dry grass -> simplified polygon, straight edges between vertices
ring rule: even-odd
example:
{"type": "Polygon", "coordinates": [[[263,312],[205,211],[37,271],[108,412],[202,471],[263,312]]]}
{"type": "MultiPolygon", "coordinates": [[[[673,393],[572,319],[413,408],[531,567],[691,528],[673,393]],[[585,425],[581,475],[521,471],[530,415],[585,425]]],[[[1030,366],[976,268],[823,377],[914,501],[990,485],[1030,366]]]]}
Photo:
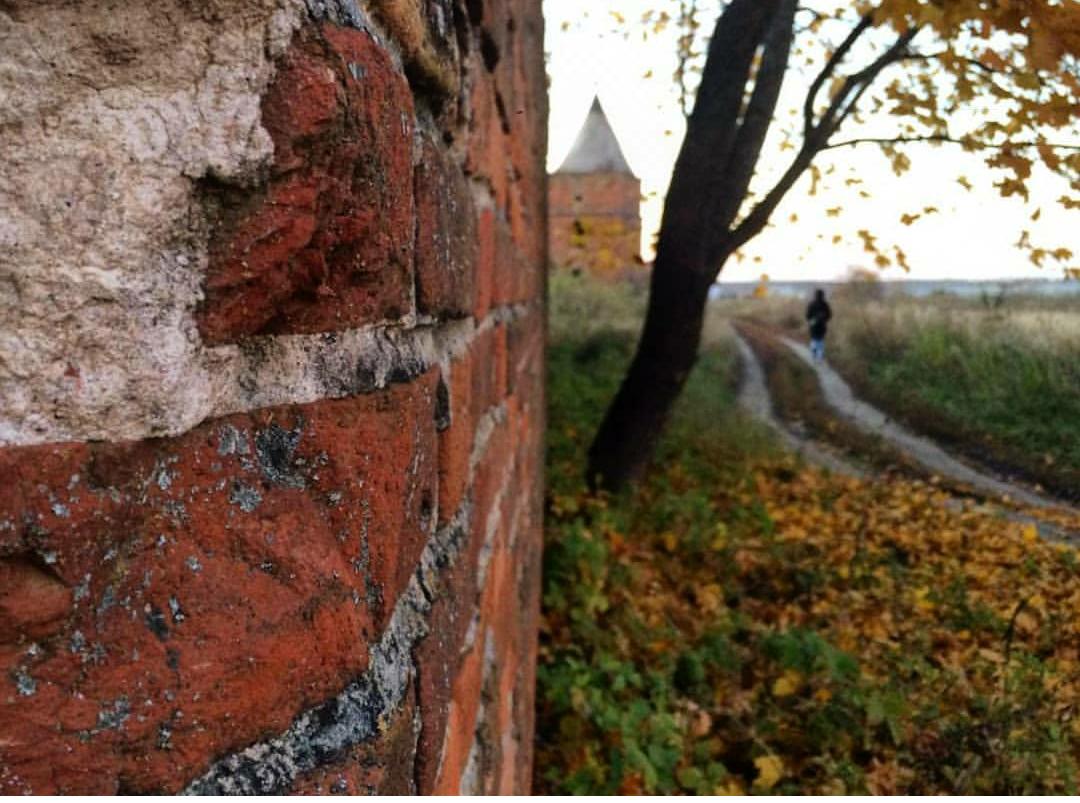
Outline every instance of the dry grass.
{"type": "Polygon", "coordinates": [[[845,309],[839,301],[833,305],[836,311],[831,337],[838,348],[850,347],[852,339],[865,336],[867,332],[878,331],[887,339],[908,339],[910,333],[936,328],[942,328],[974,340],[1010,343],[1040,351],[1052,352],[1063,356],[1080,354],[1080,302],[1061,300],[1058,307],[1032,301],[1018,300],[1012,304],[994,309],[971,303],[932,299],[904,299],[885,302],[873,301],[845,309]]]}

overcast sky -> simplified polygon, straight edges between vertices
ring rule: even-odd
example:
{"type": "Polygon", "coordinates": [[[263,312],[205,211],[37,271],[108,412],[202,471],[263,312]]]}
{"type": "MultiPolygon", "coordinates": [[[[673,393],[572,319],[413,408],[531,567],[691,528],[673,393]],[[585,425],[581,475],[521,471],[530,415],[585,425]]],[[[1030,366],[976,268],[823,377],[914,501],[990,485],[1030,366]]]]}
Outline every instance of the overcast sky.
{"type": "MultiPolygon", "coordinates": [[[[752,280],[766,272],[772,279],[825,279],[841,277],[854,266],[873,266],[873,256],[864,251],[858,230],[870,229],[880,246],[900,245],[908,257],[910,274],[895,266],[881,271],[882,278],[986,278],[1023,277],[1062,278],[1062,265],[1049,261],[1037,269],[1014,244],[1026,228],[1038,245],[1065,246],[1080,254],[1080,212],[1061,210],[1054,201],[1069,190],[1057,177],[1035,174],[1031,185],[1032,205],[997,197],[994,190],[987,191],[989,173],[980,160],[955,146],[909,146],[913,169],[897,178],[877,146],[865,145],[833,152],[835,156],[815,162],[824,170],[834,163],[833,189],[810,198],[808,176],[794,188],[772,217],[773,226],[745,247],[745,259],[727,263],[721,279],[752,280]],[[925,215],[909,227],[900,224],[901,215],[921,212],[927,205],[939,208],[938,214],[925,215]],[[964,173],[978,189],[966,192],[955,180],[964,173]],[[828,216],[825,209],[843,207],[839,216],[828,216]],[[1043,208],[1037,224],[1029,218],[1038,207],[1043,208]],[[844,187],[848,178],[861,180],[862,184],[844,187]],[[837,233],[845,238],[838,246],[831,241],[837,233]],[[871,198],[860,197],[858,191],[870,189],[871,198]]],[[[671,76],[675,65],[673,31],[643,39],[616,24],[613,11],[632,21],[659,4],[657,0],[573,0],[544,0],[550,90],[549,169],[555,170],[569,150],[596,93],[600,97],[629,163],[643,183],[643,255],[651,259],[650,242],[659,225],[662,200],[683,133],[683,122],[671,76]]],[[[766,148],[773,156],[763,169],[776,171],[786,164],[777,147],[766,148]]]]}

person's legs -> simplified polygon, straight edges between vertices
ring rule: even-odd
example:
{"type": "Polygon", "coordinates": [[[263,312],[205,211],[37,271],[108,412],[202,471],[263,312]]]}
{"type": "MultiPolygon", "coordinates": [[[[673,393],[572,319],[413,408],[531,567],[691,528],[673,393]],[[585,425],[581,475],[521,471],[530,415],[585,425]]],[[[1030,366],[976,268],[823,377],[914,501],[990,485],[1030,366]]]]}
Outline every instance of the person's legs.
{"type": "Polygon", "coordinates": [[[812,354],[815,359],[822,360],[824,359],[824,338],[811,338],[810,347],[812,354]]]}

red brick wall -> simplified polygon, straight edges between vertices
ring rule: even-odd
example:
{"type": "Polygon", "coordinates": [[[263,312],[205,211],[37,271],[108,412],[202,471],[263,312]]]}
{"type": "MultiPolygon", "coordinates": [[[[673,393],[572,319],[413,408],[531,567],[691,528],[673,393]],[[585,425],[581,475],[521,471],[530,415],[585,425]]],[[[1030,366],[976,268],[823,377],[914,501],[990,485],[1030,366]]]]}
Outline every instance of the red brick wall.
{"type": "MultiPolygon", "coordinates": [[[[135,438],[98,416],[98,428],[59,439],[16,421],[0,433],[0,793],[527,793],[531,774],[532,711],[541,543],[544,319],[546,99],[539,0],[310,0],[290,11],[176,0],[171,28],[178,53],[188,46],[184,15],[220,14],[214,24],[288,35],[259,92],[258,125],[272,143],[272,157],[241,180],[210,168],[195,176],[162,156],[160,173],[190,201],[162,248],[192,249],[201,284],[200,299],[178,317],[193,355],[189,364],[160,360],[204,397],[206,414],[190,426],[191,411],[162,408],[135,438]]],[[[183,91],[116,60],[145,58],[139,50],[78,48],[47,5],[15,0],[14,15],[30,37],[52,30],[64,55],[53,70],[84,69],[146,95],[183,91]]],[[[84,389],[104,387],[96,368],[73,357],[57,409],[77,409],[84,389]]],[[[86,26],[96,42],[109,41],[111,20],[88,2],[86,26]]],[[[105,189],[89,174],[73,184],[74,201],[105,189]]],[[[130,362],[98,354],[113,373],[137,373],[138,349],[130,362]]],[[[138,397],[119,392],[109,403],[119,421],[138,397]]],[[[114,136],[91,120],[71,137],[114,136]]],[[[142,271],[167,270],[147,249],[142,271]]],[[[241,129],[221,131],[220,137],[252,137],[241,129]]]]}
{"type": "Polygon", "coordinates": [[[549,183],[550,234],[550,258],[554,267],[581,267],[603,276],[620,275],[640,261],[640,181],[633,176],[621,173],[596,173],[580,174],[561,173],[550,176],[549,183]]]}

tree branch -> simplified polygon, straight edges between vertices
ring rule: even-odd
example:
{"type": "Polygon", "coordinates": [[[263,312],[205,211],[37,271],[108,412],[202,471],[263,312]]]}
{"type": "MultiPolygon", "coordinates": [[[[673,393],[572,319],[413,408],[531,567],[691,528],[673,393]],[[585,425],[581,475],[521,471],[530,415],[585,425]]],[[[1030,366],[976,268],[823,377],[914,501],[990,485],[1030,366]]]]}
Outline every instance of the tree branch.
{"type": "Polygon", "coordinates": [[[684,257],[692,263],[701,264],[708,220],[706,216],[707,206],[703,204],[690,208],[672,207],[672,198],[708,198],[708,191],[717,176],[722,176],[730,161],[739,130],[739,114],[755,55],[767,33],[769,24],[781,0],[731,0],[716,22],[694,107],[688,120],[686,133],[673,170],[671,183],[665,203],[658,253],[670,251],[676,262],[681,262],[684,257]]]}
{"type": "Polygon", "coordinates": [[[829,139],[853,110],[858,100],[885,67],[900,60],[905,53],[907,46],[918,33],[918,28],[913,28],[899,36],[892,46],[866,67],[846,78],[840,90],[834,98],[820,120],[814,132],[818,150],[824,147],[829,139]],[[849,101],[849,97],[854,90],[855,96],[849,101]]]}
{"type": "MultiPolygon", "coordinates": [[[[717,252],[715,265],[722,265],[728,256],[763,229],[776,207],[821,150],[827,146],[828,140],[851,113],[862,95],[885,68],[901,58],[909,44],[919,31],[913,28],[899,36],[892,46],[866,67],[846,78],[842,87],[816,125],[812,126],[810,136],[806,138],[791,164],[774,187],[734,229],[717,252]]],[[[849,35],[847,42],[853,43],[857,38],[849,35]]],[[[807,108],[812,110],[812,103],[808,102],[807,108]]]]}
{"type": "Polygon", "coordinates": [[[1080,151],[1080,145],[1071,145],[1060,143],[1025,141],[1020,142],[1010,141],[999,143],[988,143],[952,137],[944,134],[929,134],[931,135],[886,137],[861,137],[825,145],[819,150],[826,150],[863,144],[896,144],[933,142],[960,145],[977,149],[995,149],[1016,148],[1047,147],[1057,150],[1071,150],[1080,151]]]}
{"type": "Polygon", "coordinates": [[[852,30],[828,60],[809,88],[804,106],[804,139],[809,139],[814,129],[814,118],[813,109],[816,98],[826,80],[833,75],[840,63],[859,38],[873,23],[872,13],[868,13],[862,17],[859,23],[852,30]]]}

